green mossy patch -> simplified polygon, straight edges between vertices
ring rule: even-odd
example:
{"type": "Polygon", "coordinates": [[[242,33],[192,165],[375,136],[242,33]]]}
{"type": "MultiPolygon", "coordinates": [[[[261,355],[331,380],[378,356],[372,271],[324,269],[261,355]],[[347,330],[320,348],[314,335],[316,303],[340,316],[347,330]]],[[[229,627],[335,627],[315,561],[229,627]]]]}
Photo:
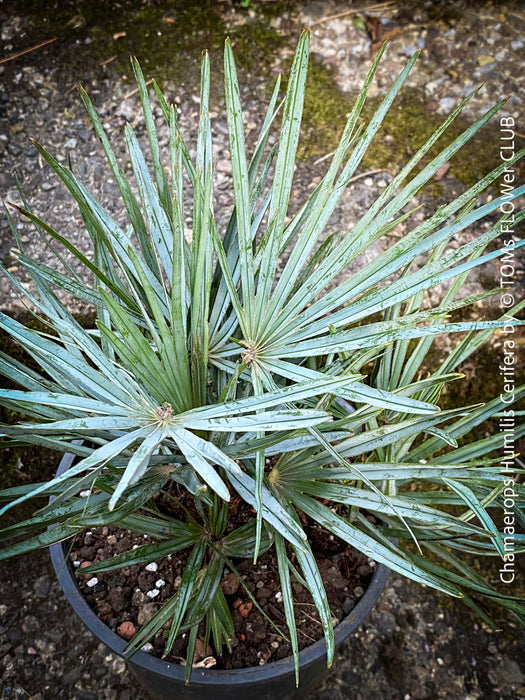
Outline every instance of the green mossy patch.
{"type": "MultiPolygon", "coordinates": [[[[444,117],[429,109],[423,91],[416,88],[404,88],[397,96],[373,142],[362,161],[360,170],[384,169],[394,174],[425,142],[443,121],[444,117]]],[[[353,100],[338,89],[329,70],[315,61],[311,61],[306,94],[302,141],[299,152],[299,158],[306,159],[321,157],[335,149],[352,106],[353,100]]],[[[501,164],[499,153],[499,122],[492,118],[451,160],[450,174],[466,186],[474,185],[484,174],[501,164]]],[[[419,172],[423,166],[472,124],[460,114],[414,172],[419,172]]],[[[362,111],[363,122],[367,124],[381,103],[383,95],[368,99],[362,111]]],[[[432,194],[440,195],[441,186],[437,180],[430,183],[432,194]]],[[[523,173],[517,165],[516,172],[518,177],[523,173]]],[[[522,145],[516,142],[517,149],[522,145]]]]}
{"type": "MultiPolygon", "coordinates": [[[[194,85],[198,85],[201,54],[206,50],[214,54],[214,75],[222,71],[221,55],[225,39],[229,35],[236,50],[236,59],[240,69],[249,70],[255,66],[266,69],[285,38],[270,27],[271,16],[286,9],[286,3],[256,4],[244,10],[239,6],[236,11],[246,18],[245,24],[237,23],[230,27],[226,25],[220,3],[208,0],[196,3],[185,0],[129,0],[88,3],[77,0],[57,0],[50,2],[43,0],[24,0],[17,11],[27,22],[27,30],[37,42],[48,36],[57,36],[60,54],[68,53],[68,71],[81,76],[85,67],[81,63],[87,58],[98,63],[108,62],[122,75],[131,79],[129,56],[136,55],[147,75],[153,75],[159,80],[168,79],[194,85]]],[[[48,49],[51,53],[58,48],[52,43],[48,49]]]]}

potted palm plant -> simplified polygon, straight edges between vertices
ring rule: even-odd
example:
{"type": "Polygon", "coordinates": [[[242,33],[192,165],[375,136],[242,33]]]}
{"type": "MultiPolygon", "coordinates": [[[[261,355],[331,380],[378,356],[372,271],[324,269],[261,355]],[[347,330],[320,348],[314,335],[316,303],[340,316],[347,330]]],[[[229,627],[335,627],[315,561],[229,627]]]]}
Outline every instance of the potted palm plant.
{"type": "MultiPolygon", "coordinates": [[[[506,395],[483,404],[441,410],[438,403],[444,386],[461,378],[455,369],[506,323],[518,324],[519,306],[492,320],[448,321],[499,290],[462,294],[468,272],[505,252],[488,248],[500,233],[498,220],[482,234],[450,247],[454,236],[499,210],[502,197],[478,205],[478,199],[523,153],[517,154],[422,222],[411,219],[410,200],[502,106],[500,102],[430,159],[429,152],[470,99],[468,95],[398,173],[350,232],[323,236],[328,221],[418,56],[411,58],[368,123],[362,125],[361,111],[385,47],[380,51],[355,102],[325,175],[305,203],[288,213],[308,65],[309,35],[305,30],[298,43],[283,101],[277,81],[251,160],[246,155],[239,90],[231,45],[225,45],[225,90],[235,205],[225,232],[219,231],[214,218],[209,57],[203,57],[199,126],[195,160],[180,134],[176,111],[153,84],[170,140],[164,162],[146,83],[138,63],[133,60],[149,145],[147,156],[129,124],[125,134],[135,185],[126,178],[87,93],[80,91],[121,195],[129,226],[122,229],[73,174],[39,144],[35,146],[75,199],[93,247],[90,259],[25,206],[13,206],[33,222],[44,243],[65,249],[90,274],[80,277],[69,264],[57,270],[27,256],[19,239],[18,259],[33,280],[31,289],[3,270],[42,324],[39,330],[2,314],[0,327],[20,344],[38,368],[1,354],[0,370],[15,388],[0,389],[0,403],[23,414],[21,423],[1,426],[2,441],[38,444],[67,454],[51,481],[2,491],[3,511],[31,498],[53,497],[32,516],[4,529],[2,558],[52,544],[55,564],[68,598],[103,640],[129,658],[154,691],[165,694],[178,682],[185,697],[227,697],[239,682],[246,697],[293,697],[310,685],[314,657],[332,664],[335,646],[367,612],[386,579],[387,568],[467,602],[488,623],[495,605],[523,620],[523,603],[491,586],[468,561],[468,556],[506,556],[501,516],[508,479],[497,467],[502,434],[475,439],[474,428],[510,406],[506,395]],[[236,636],[225,580],[241,588],[245,613],[260,602],[243,578],[238,561],[256,561],[267,551],[275,558],[280,609],[291,651],[290,659],[240,671],[208,669],[236,636]],[[161,601],[143,625],[114,634],[91,612],[76,583],[96,586],[104,572],[157,567],[158,560],[180,556],[181,574],[169,597],[150,592],[161,601]],[[309,536],[314,528],[322,530],[330,540],[349,545],[380,565],[360,605],[336,628],[309,536]],[[97,528],[108,541],[113,527],[148,539],[86,565],[75,576],[62,543],[72,541],[73,559],[77,558],[78,537],[97,528]],[[295,605],[297,584],[310,594],[325,639],[300,652],[295,605]],[[353,274],[343,275],[349,264],[403,221],[410,231],[353,274]],[[85,330],[69,311],[63,298],[69,294],[96,309],[96,325],[85,330]],[[443,335],[459,339],[436,367],[427,364],[432,342],[443,335]],[[160,641],[166,658],[183,638],[183,665],[144,652],[160,641]],[[445,283],[439,304],[429,306],[425,292],[445,283]],[[267,149],[269,136],[281,111],[278,145],[267,149]],[[196,648],[203,639],[212,652],[196,663],[196,648]]],[[[512,510],[520,518],[523,490],[514,483],[512,510]]],[[[512,402],[523,396],[524,387],[513,387],[512,402]]]]}

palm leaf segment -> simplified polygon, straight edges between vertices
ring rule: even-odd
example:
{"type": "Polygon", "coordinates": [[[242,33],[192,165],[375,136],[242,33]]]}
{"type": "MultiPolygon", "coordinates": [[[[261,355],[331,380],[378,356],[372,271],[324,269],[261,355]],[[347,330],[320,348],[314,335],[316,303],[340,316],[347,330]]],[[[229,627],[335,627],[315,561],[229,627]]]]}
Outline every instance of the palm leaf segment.
{"type": "MultiPolygon", "coordinates": [[[[219,644],[228,638],[230,628],[218,585],[229,547],[209,541],[209,525],[223,519],[232,488],[257,511],[255,527],[240,536],[234,554],[263,551],[275,540],[287,619],[296,658],[297,646],[290,582],[297,561],[318,609],[326,636],[329,661],[333,658],[333,634],[329,608],[316,565],[297,515],[300,510],[371,557],[416,580],[465,598],[479,610],[475,597],[484,596],[522,614],[521,607],[460,566],[453,550],[504,554],[502,540],[489,512],[501,500],[502,480],[485,456],[498,445],[496,439],[468,445],[443,457],[442,450],[502,408],[501,402],[454,411],[440,411],[435,404],[445,383],[459,378],[454,369],[507,319],[446,324],[448,315],[493,293],[457,298],[469,270],[503,253],[484,251],[499,233],[498,223],[474,240],[448,251],[447,243],[462,230],[498,210],[500,198],[476,207],[476,197],[501,175],[506,163],[420,224],[332,290],[332,283],[359,254],[409,217],[410,198],[502,107],[500,102],[431,160],[426,156],[472,95],[468,96],[408,162],[353,229],[343,235],[322,238],[326,225],[417,57],[410,59],[368,124],[361,126],[361,111],[384,49],[379,53],[356,100],[326,174],[308,200],[294,215],[289,209],[307,73],[309,36],[306,31],[298,43],[283,103],[278,104],[278,80],[251,161],[246,158],[239,87],[230,43],[225,46],[225,91],[236,206],[223,236],[218,233],[213,211],[213,169],[209,107],[210,68],[207,55],[202,64],[201,109],[195,161],[181,136],[174,111],[155,84],[169,139],[169,162],[163,164],[146,84],[138,63],[133,61],[147,132],[151,166],[130,126],[125,135],[138,192],[132,191],[86,92],[80,90],[124,203],[130,226],[123,230],[76,177],[37,143],[38,150],[75,198],[94,249],[93,261],[25,206],[20,207],[49,247],[63,246],[93,274],[93,285],[82,281],[65,259],[62,273],[28,257],[20,243],[19,260],[32,277],[34,292],[10,278],[44,323],[47,331],[37,332],[2,314],[0,324],[42,368],[33,370],[2,354],[0,371],[21,388],[0,390],[0,403],[23,412],[30,422],[1,428],[5,439],[40,444],[80,455],[76,465],[49,483],[8,493],[11,505],[42,493],[56,493],[59,503],[26,526],[29,531],[60,520],[60,502],[70,520],[31,541],[27,548],[72,535],[83,525],[113,521],[131,529],[146,526],[135,513],[170,478],[183,484],[208,511],[206,528],[181,526],[172,539],[148,521],[151,533],[166,544],[116,560],[110,566],[153,559],[170,548],[194,545],[180,592],[139,635],[134,648],[172,618],[171,643],[181,629],[193,630],[205,613],[219,644]],[[436,334],[468,332],[440,369],[421,380],[419,371],[436,334]],[[56,295],[56,287],[97,307],[96,330],[83,330],[56,295]],[[102,490],[80,517],[76,493],[86,482],[102,490]],[[424,308],[424,291],[448,281],[440,306],[424,308]],[[283,110],[279,144],[267,154],[268,137],[278,111],[283,110]],[[388,539],[388,534],[417,541],[417,551],[388,539]],[[192,198],[191,241],[187,229],[187,192],[192,198]],[[386,526],[379,530],[360,510],[375,514],[386,526]],[[406,492],[405,484],[426,483],[428,491],[406,492]],[[426,256],[426,263],[415,269],[415,256],[426,256]],[[432,561],[421,556],[425,547],[435,555],[432,561]],[[278,275],[278,260],[287,259],[278,275]]],[[[223,537],[224,524],[211,529],[223,537]]]]}

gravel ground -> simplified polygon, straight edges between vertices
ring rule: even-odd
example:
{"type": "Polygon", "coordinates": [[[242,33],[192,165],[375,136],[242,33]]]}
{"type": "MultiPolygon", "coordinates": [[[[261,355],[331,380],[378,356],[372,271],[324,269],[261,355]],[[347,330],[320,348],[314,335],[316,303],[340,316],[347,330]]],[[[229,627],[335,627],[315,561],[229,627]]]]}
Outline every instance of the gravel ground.
{"type": "MultiPolygon", "coordinates": [[[[0,65],[0,193],[5,200],[20,201],[12,172],[16,170],[35,211],[89,252],[89,244],[65,192],[42,163],[28,137],[34,137],[64,163],[70,157],[76,172],[118,220],[122,218],[114,184],[107,176],[98,144],[91,131],[74,87],[79,81],[87,88],[113,140],[129,120],[141,135],[136,98],[125,57],[136,52],[148,77],[159,75],[167,95],[179,105],[183,133],[194,138],[198,113],[198,67],[200,50],[211,46],[213,67],[221,63],[217,47],[229,32],[242,56],[241,77],[246,126],[252,141],[268,98],[267,82],[287,64],[302,25],[311,24],[313,61],[323,81],[322,105],[314,104],[306,122],[306,134],[315,148],[298,166],[294,197],[303,197],[311,191],[327,164],[319,159],[330,143],[325,105],[343,113],[368,71],[371,52],[387,33],[391,39],[372,94],[384,94],[410,55],[421,47],[422,55],[408,82],[423,121],[448,114],[460,98],[481,81],[484,86],[465,111],[472,121],[503,95],[513,94],[502,113],[515,118],[523,134],[523,54],[525,21],[519,2],[478,3],[458,2],[395,3],[392,10],[365,10],[328,19],[349,9],[348,3],[322,1],[274,3],[254,0],[246,11],[229,2],[213,3],[213,11],[187,13],[188,4],[174,0],[161,3],[121,2],[111,15],[98,17],[79,0],[50,3],[0,2],[0,51],[4,58],[56,36],[57,41],[0,65]]],[[[465,700],[525,697],[524,636],[512,622],[503,620],[501,633],[489,632],[458,602],[444,602],[438,595],[393,574],[380,602],[361,629],[340,652],[326,681],[310,700],[379,697],[397,699],[457,698],[465,700]]],[[[110,653],[72,616],[64,615],[66,602],[55,581],[46,551],[0,565],[0,673],[4,698],[69,698],[73,700],[142,699],[125,672],[125,664],[110,653]]],[[[372,160],[350,187],[331,225],[334,230],[345,230],[364,212],[395,172],[396,163],[388,164],[372,160]]],[[[216,89],[212,116],[217,164],[217,212],[220,223],[227,218],[231,203],[226,124],[220,90],[216,89]]],[[[463,189],[468,177],[452,166],[435,187],[411,202],[424,205],[418,217],[463,189]]],[[[16,267],[10,252],[12,244],[5,217],[0,223],[0,260],[9,268],[16,267]]],[[[469,164],[483,173],[499,147],[492,130],[485,138],[488,151],[469,164]]],[[[20,306],[4,279],[0,283],[0,308],[17,314],[20,306]]],[[[28,225],[15,217],[15,225],[30,253],[41,246],[28,225]]],[[[13,476],[22,483],[33,469],[23,452],[13,476]]],[[[472,291],[495,281],[495,269],[488,268],[484,278],[473,278],[472,291]]],[[[418,137],[411,122],[402,147],[408,156],[418,137]]],[[[383,138],[396,158],[397,135],[383,138]]],[[[53,461],[41,466],[50,473],[53,461]]],[[[124,149],[116,149],[125,164],[124,149]]]]}

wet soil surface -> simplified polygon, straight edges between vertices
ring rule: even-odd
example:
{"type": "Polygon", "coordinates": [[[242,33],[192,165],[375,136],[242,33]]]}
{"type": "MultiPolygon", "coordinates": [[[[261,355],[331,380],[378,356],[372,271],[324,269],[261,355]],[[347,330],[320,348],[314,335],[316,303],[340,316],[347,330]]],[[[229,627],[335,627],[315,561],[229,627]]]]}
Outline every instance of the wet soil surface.
{"type": "MultiPolygon", "coordinates": [[[[70,559],[76,569],[79,585],[89,604],[102,620],[115,632],[128,641],[139,628],[149,622],[158,609],[177,592],[189,550],[146,565],[125,567],[117,571],[91,575],[82,573],[82,567],[99,562],[143,544],[145,538],[111,527],[94,529],[76,540],[70,559]]],[[[204,628],[199,636],[194,662],[199,663],[205,658],[217,668],[229,669],[260,665],[290,656],[293,650],[286,638],[286,622],[275,553],[271,550],[259,557],[255,567],[251,561],[234,561],[243,583],[227,569],[220,584],[231,612],[235,631],[230,653],[224,648],[220,654],[211,646],[205,647],[204,628]]],[[[374,569],[364,556],[329,535],[319,526],[308,527],[309,536],[329,601],[333,624],[337,623],[353,609],[369,583],[374,569]]],[[[322,627],[313,600],[301,583],[296,581],[292,585],[300,651],[322,637],[322,627]]],[[[178,637],[166,661],[180,662],[186,659],[187,638],[185,634],[178,637]]],[[[146,649],[156,656],[163,657],[168,631],[162,629],[155,635],[146,649]]]]}
{"type": "MultiPolygon", "coordinates": [[[[361,627],[337,653],[332,668],[318,690],[308,700],[367,700],[379,697],[389,700],[407,699],[430,700],[439,699],[512,700],[525,696],[525,675],[522,664],[525,653],[525,635],[518,622],[508,618],[498,619],[500,631],[494,632],[486,628],[466,606],[455,600],[447,600],[432,591],[393,573],[377,605],[361,627]]],[[[72,612],[57,582],[46,549],[0,564],[0,686],[3,699],[44,700],[147,700],[127,673],[125,663],[105,648],[72,612]]],[[[5,486],[52,478],[58,463],[57,455],[43,450],[18,450],[15,456],[7,450],[4,464],[5,486]]],[[[512,587],[515,594],[523,593],[524,570],[518,567],[517,580],[512,587]]],[[[149,572],[143,586],[151,591],[160,578],[156,572],[149,572]]],[[[243,573],[253,581],[257,592],[256,575],[248,567],[243,573]]],[[[491,580],[498,578],[496,561],[492,568],[491,580]]],[[[96,557],[97,549],[83,552],[96,557]]]]}
{"type": "MultiPolygon", "coordinates": [[[[311,23],[313,63],[322,72],[311,80],[322,100],[312,101],[304,132],[319,149],[309,149],[298,168],[294,197],[305,198],[324,172],[326,161],[320,161],[334,139],[330,124],[339,124],[368,68],[374,43],[391,31],[391,42],[373,94],[384,94],[413,51],[422,47],[422,70],[409,79],[416,99],[396,115],[400,130],[384,134],[384,153],[377,153],[351,186],[333,223],[334,230],[348,230],[395,174],[400,150],[408,156],[417,144],[419,128],[429,119],[448,114],[459,98],[482,81],[485,86],[467,107],[470,121],[503,95],[513,94],[503,113],[523,122],[523,54],[525,26],[522,3],[511,0],[499,2],[399,2],[390,13],[367,10],[324,21],[349,9],[347,3],[323,1],[278,3],[254,0],[246,11],[233,2],[202,3],[203,12],[192,14],[184,2],[105,2],[110,11],[96,15],[80,0],[41,2],[5,2],[0,3],[0,55],[7,58],[57,36],[55,41],[0,65],[0,191],[2,199],[20,202],[13,174],[15,170],[36,211],[85,250],[89,247],[76,211],[28,138],[38,138],[63,164],[70,160],[85,183],[120,222],[122,216],[114,182],[108,178],[102,155],[74,88],[77,81],[87,88],[113,141],[120,145],[124,122],[130,121],[141,135],[137,96],[129,79],[129,53],[139,56],[148,78],[158,74],[169,97],[180,107],[183,133],[195,139],[198,104],[199,54],[205,48],[218,51],[226,33],[236,33],[239,54],[248,58],[240,70],[248,140],[251,144],[268,98],[268,81],[288,63],[301,27],[311,23]],[[183,55],[183,72],[170,58],[183,55]]],[[[327,679],[309,700],[419,699],[503,700],[525,697],[525,635],[516,621],[501,619],[499,633],[488,630],[459,601],[444,601],[438,594],[393,574],[378,604],[365,623],[337,655],[327,679]]],[[[57,583],[46,550],[0,564],[0,677],[2,698],[90,700],[143,700],[121,661],[96,640],[71,613],[57,583]]],[[[217,215],[224,222],[232,205],[226,124],[218,79],[212,116],[217,168],[217,215]]],[[[2,482],[11,485],[51,478],[59,461],[41,451],[2,452],[2,482]]],[[[451,166],[431,191],[413,198],[409,206],[424,204],[417,217],[464,189],[471,175],[451,166]]],[[[492,130],[472,167],[480,174],[499,151],[499,141],[492,130]]],[[[0,259],[9,269],[17,266],[9,251],[13,243],[5,216],[0,222],[0,259]]],[[[15,217],[14,225],[30,253],[42,248],[28,223],[15,217]]],[[[0,307],[14,314],[20,306],[3,279],[0,285],[0,307]]],[[[489,265],[468,291],[495,286],[496,268],[489,265]]],[[[525,572],[520,571],[512,593],[524,593],[525,572]]],[[[221,55],[211,54],[214,68],[220,73],[221,55]]],[[[124,148],[116,145],[117,155],[126,163],[124,148]]]]}
{"type": "MultiPolygon", "coordinates": [[[[377,605],[362,626],[340,650],[326,679],[308,700],[367,700],[378,697],[393,700],[402,698],[424,700],[444,699],[511,700],[525,696],[525,676],[522,665],[525,652],[525,638],[517,622],[501,619],[501,632],[493,632],[485,628],[467,608],[458,601],[445,601],[436,593],[393,574],[377,605]]],[[[39,700],[147,700],[126,671],[125,663],[107,651],[73,614],[57,583],[46,551],[39,551],[34,555],[21,557],[1,566],[2,600],[0,607],[0,671],[2,698],[17,698],[39,700]]]]}

